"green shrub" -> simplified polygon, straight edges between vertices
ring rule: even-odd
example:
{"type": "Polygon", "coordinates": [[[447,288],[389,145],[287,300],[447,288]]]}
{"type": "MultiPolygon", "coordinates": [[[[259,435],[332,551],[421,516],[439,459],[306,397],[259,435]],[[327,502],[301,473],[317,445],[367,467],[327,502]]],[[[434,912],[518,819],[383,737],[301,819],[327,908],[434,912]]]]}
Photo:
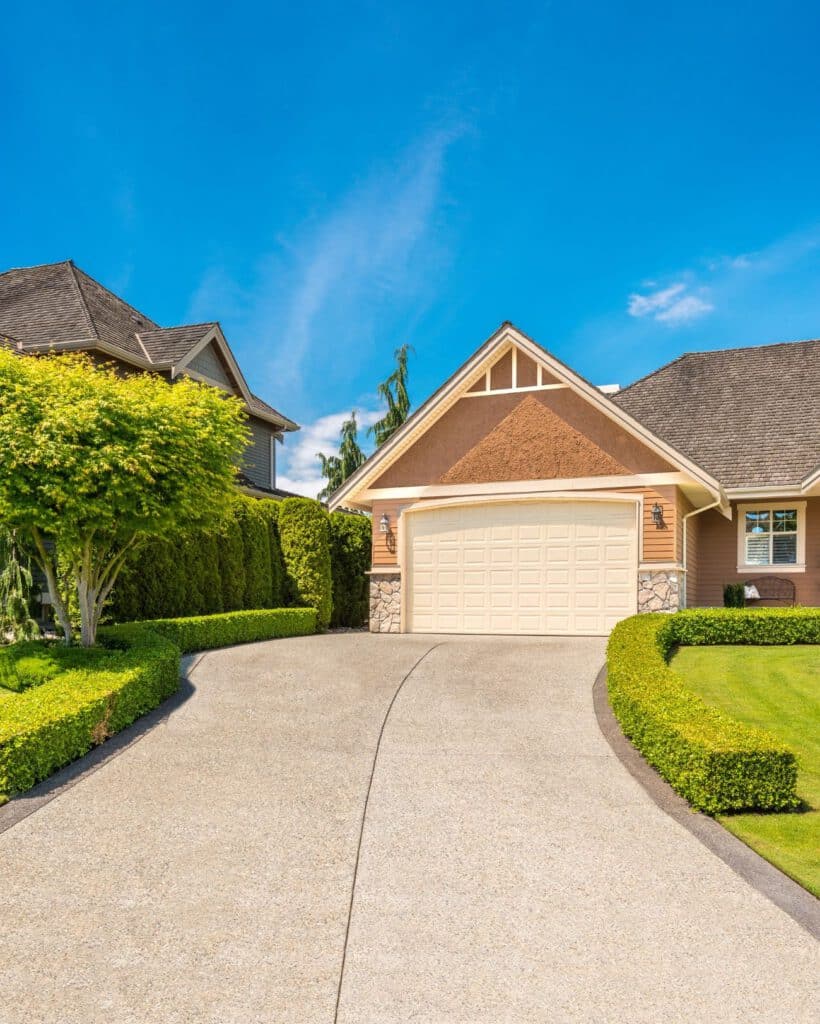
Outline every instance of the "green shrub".
{"type": "Polygon", "coordinates": [[[279,534],[278,521],[279,502],[267,499],[260,499],[258,503],[260,511],[265,519],[267,526],[271,560],[271,599],[269,607],[274,608],[281,608],[286,604],[285,591],[285,571],[279,534]]]}
{"type": "Polygon", "coordinates": [[[308,608],[274,609],[238,611],[221,615],[147,621],[139,624],[145,628],[157,632],[173,642],[184,653],[271,639],[309,635],[316,632],[317,615],[315,609],[308,608]]]}
{"type": "MultiPolygon", "coordinates": [[[[220,614],[223,610],[223,597],[219,558],[219,545],[216,533],[200,533],[199,538],[200,585],[202,598],[198,613],[205,615],[220,614]]],[[[186,613],[190,615],[190,609],[186,609],[186,613]]]]}
{"type": "Polygon", "coordinates": [[[245,554],[241,528],[235,517],[229,516],[217,534],[217,541],[219,556],[219,571],[223,611],[228,612],[242,609],[244,605],[245,581],[245,571],[244,562],[245,554]]]}
{"type": "Polygon", "coordinates": [[[157,634],[132,624],[100,629],[100,640],[121,648],[118,654],[109,653],[104,667],[99,667],[100,651],[94,651],[91,666],[61,671],[40,685],[4,701],[0,727],[0,798],[25,790],[120,730],[157,705],[175,691],[178,685],[179,652],[171,642],[157,634]]]}
{"type": "Polygon", "coordinates": [[[326,629],[330,622],[332,603],[332,588],[329,543],[328,513],[318,501],[305,498],[286,498],[281,502],[278,517],[279,533],[286,572],[286,602],[293,605],[317,608],[319,629],[326,629]]]}
{"type": "Polygon", "coordinates": [[[271,607],[272,596],[271,579],[271,557],[268,521],[261,509],[259,500],[245,496],[238,496],[235,502],[234,513],[241,530],[243,546],[243,563],[245,571],[245,582],[242,607],[246,609],[258,609],[271,607]]]}
{"type": "Polygon", "coordinates": [[[798,806],[796,791],[797,767],[793,752],[766,732],[739,724],[686,689],[682,679],[666,663],[670,653],[678,644],[752,644],[817,643],[820,639],[820,612],[801,609],[731,610],[709,609],[686,611],[674,615],[641,614],[619,622],[611,634],[607,650],[608,683],[611,706],[623,730],[650,764],[693,806],[709,813],[745,810],[784,810],[798,806]]]}
{"type": "Polygon", "coordinates": [[[332,582],[332,607],[331,626],[359,627],[367,621],[369,604],[369,579],[366,574],[371,564],[371,521],[369,517],[337,511],[329,515],[329,533],[332,582]]]}
{"type": "Polygon", "coordinates": [[[727,608],[741,608],[745,607],[745,588],[743,583],[729,583],[724,586],[723,591],[723,605],[727,608]]]}

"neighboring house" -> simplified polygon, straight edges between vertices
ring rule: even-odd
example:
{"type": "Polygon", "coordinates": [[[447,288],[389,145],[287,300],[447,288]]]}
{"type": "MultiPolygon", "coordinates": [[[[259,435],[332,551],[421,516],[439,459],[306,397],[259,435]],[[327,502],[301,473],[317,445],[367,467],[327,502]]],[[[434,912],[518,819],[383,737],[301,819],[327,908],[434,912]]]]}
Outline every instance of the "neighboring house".
{"type": "Polygon", "coordinates": [[[112,363],[125,371],[151,371],[172,380],[182,375],[213,385],[243,399],[252,438],[244,457],[239,482],[248,493],[282,498],[290,493],[276,488],[276,446],[286,432],[298,430],[299,426],[250,391],[218,322],[162,328],[77,267],[71,260],[60,263],[10,270],[0,275],[0,342],[22,354],[74,351],[85,351],[97,360],[112,363]]]}
{"type": "Polygon", "coordinates": [[[724,583],[772,574],[793,579],[800,604],[820,605],[820,342],[814,341],[686,355],[618,393],[594,387],[507,322],[331,497],[330,505],[373,512],[372,631],[604,635],[620,619],[636,612],[721,604],[724,583]]]}

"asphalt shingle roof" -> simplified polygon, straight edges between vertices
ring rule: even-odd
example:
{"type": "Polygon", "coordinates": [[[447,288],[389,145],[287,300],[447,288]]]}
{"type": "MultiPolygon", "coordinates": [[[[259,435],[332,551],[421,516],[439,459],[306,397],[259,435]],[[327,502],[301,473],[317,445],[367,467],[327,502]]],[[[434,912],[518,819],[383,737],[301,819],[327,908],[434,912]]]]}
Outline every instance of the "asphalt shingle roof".
{"type": "MultiPolygon", "coordinates": [[[[24,352],[43,345],[53,345],[58,348],[69,343],[81,343],[83,348],[92,349],[102,343],[119,349],[127,363],[129,353],[140,358],[136,365],[143,366],[146,359],[158,369],[171,366],[181,361],[210,330],[218,325],[214,322],[163,328],[67,260],[59,263],[10,270],[0,274],[0,341],[24,352]]],[[[287,431],[298,426],[254,394],[247,403],[250,412],[277,419],[287,431]]]]}
{"type": "Polygon", "coordinates": [[[820,340],[803,341],[717,351],[688,353],[610,397],[615,403],[718,480],[725,487],[798,485],[820,462],[820,340]]]}
{"type": "Polygon", "coordinates": [[[140,331],[138,336],[150,360],[156,363],[169,363],[174,364],[187,354],[204,336],[218,324],[214,322],[201,324],[180,326],[171,328],[160,328],[150,331],[140,331]]]}

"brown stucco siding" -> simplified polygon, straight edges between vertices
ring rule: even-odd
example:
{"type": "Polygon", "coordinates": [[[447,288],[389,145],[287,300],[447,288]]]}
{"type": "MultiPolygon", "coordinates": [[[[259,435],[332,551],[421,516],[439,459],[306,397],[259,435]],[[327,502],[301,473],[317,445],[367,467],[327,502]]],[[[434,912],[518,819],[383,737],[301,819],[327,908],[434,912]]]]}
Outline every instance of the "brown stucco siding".
{"type": "Polygon", "coordinates": [[[493,365],[491,372],[491,389],[496,390],[512,387],[512,354],[510,350],[493,365]]]}
{"type": "MultiPolygon", "coordinates": [[[[570,389],[519,393],[461,399],[449,410],[406,452],[372,484],[376,488],[439,483],[450,469],[506,418],[521,402],[532,401],[540,403],[631,473],[670,472],[676,469],[570,389]]],[[[540,479],[525,466],[520,466],[521,479],[540,479]]],[[[549,446],[551,437],[545,432],[543,444],[549,446]]]]}
{"type": "Polygon", "coordinates": [[[507,482],[526,479],[550,479],[581,478],[590,476],[627,475],[629,471],[585,435],[572,427],[532,395],[528,395],[514,407],[506,417],[448,470],[440,480],[445,483],[507,482]]]}
{"type": "MultiPolygon", "coordinates": [[[[737,507],[733,503],[733,518],[730,522],[713,509],[693,518],[697,526],[696,554],[697,564],[695,594],[697,606],[721,606],[723,601],[723,588],[726,583],[742,581],[763,574],[752,571],[741,574],[737,573],[737,507]]],[[[806,572],[782,572],[782,576],[793,581],[796,589],[796,599],[799,604],[810,606],[820,606],[820,498],[811,498],[807,500],[806,517],[806,572]]],[[[791,499],[787,498],[782,501],[785,508],[791,499]]]]}

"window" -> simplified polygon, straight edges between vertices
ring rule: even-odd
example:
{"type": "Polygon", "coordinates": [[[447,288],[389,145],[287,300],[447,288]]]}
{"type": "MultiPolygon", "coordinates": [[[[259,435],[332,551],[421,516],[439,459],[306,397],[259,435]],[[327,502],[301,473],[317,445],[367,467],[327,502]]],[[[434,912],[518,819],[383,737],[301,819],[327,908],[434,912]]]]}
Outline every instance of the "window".
{"type": "Polygon", "coordinates": [[[738,572],[756,568],[791,571],[801,571],[805,566],[805,502],[785,502],[769,505],[738,505],[738,572]]]}

